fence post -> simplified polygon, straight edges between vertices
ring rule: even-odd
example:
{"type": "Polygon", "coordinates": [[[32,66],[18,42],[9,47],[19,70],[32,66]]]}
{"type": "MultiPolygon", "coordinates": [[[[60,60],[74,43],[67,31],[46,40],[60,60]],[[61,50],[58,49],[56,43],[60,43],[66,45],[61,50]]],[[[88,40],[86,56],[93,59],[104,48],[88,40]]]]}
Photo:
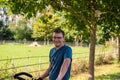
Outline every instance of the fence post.
{"type": "MultiPolygon", "coordinates": [[[[28,72],[28,67],[29,61],[29,57],[26,57],[26,72],[28,72]]],[[[25,80],[28,80],[28,77],[24,77],[27,79],[25,80]]]]}
{"type": "Polygon", "coordinates": [[[28,72],[28,67],[29,61],[29,57],[26,57],[26,72],[28,72]]]}
{"type": "Polygon", "coordinates": [[[39,58],[39,64],[38,73],[40,76],[40,71],[41,59],[41,55],[39,58]]]}
{"type": "MultiPolygon", "coordinates": [[[[12,76],[14,76],[15,72],[16,74],[14,62],[14,58],[12,56],[12,73],[13,71],[12,76]]],[[[12,77],[10,77],[11,79],[12,80],[12,77]]]]}
{"type": "Polygon", "coordinates": [[[14,66],[14,58],[12,58],[12,69],[14,66]]]}

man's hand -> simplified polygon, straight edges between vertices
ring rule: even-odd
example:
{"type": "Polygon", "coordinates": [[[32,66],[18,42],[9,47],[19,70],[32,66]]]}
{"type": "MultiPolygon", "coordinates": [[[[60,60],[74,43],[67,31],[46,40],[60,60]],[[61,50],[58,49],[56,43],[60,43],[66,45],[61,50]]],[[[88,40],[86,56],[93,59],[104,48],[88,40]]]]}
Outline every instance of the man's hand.
{"type": "Polygon", "coordinates": [[[43,80],[40,76],[38,79],[39,80],[43,80]]]}
{"type": "Polygon", "coordinates": [[[63,79],[58,79],[58,78],[55,80],[61,80],[63,79]]]}

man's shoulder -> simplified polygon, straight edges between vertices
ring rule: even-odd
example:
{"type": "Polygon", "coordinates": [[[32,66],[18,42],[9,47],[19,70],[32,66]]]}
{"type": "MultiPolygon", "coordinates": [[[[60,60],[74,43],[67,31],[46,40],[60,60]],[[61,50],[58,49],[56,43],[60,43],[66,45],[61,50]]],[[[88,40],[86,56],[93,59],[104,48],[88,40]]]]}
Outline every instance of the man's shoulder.
{"type": "Polygon", "coordinates": [[[72,48],[70,46],[65,44],[65,48],[70,49],[72,48]]]}
{"type": "Polygon", "coordinates": [[[55,47],[54,47],[49,50],[51,51],[55,50],[55,47]]]}
{"type": "Polygon", "coordinates": [[[64,51],[72,51],[72,48],[68,45],[64,45],[64,51]]]}

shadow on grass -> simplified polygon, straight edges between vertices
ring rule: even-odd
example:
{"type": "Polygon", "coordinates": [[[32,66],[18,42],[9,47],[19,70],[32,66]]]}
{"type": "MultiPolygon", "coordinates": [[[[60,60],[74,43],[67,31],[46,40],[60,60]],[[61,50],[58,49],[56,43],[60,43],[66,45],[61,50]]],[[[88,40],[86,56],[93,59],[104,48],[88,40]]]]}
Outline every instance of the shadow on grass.
{"type": "MultiPolygon", "coordinates": [[[[120,80],[120,73],[117,73],[113,74],[108,74],[95,77],[96,80],[120,80]]],[[[114,70],[114,69],[113,68],[113,70],[114,70]]]]}

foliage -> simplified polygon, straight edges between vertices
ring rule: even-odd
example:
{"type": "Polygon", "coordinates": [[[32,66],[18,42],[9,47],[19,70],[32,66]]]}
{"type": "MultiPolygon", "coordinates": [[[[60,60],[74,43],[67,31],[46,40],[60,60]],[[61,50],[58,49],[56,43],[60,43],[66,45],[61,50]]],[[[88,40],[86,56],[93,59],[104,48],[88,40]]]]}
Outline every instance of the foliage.
{"type": "Polygon", "coordinates": [[[4,26],[3,22],[4,21],[0,20],[0,29],[4,26]]]}
{"type": "Polygon", "coordinates": [[[74,65],[72,69],[72,70],[74,73],[75,74],[84,73],[82,72],[87,72],[88,70],[88,64],[86,60],[78,60],[78,59],[74,61],[73,64],[74,65]]]}
{"type": "Polygon", "coordinates": [[[96,59],[95,63],[96,65],[109,64],[113,62],[110,62],[114,60],[114,58],[112,54],[105,54],[107,55],[103,54],[102,54],[98,55],[98,57],[96,59]]]}
{"type": "MultiPolygon", "coordinates": [[[[101,20],[97,23],[101,25],[101,24],[104,26],[101,26],[102,31],[103,31],[102,35],[103,35],[101,39],[100,38],[100,43],[101,41],[103,42],[112,36],[110,35],[117,31],[118,32],[117,30],[120,30],[120,29],[118,29],[119,27],[113,25],[118,25],[120,21],[119,20],[119,2],[118,0],[116,1],[112,0],[108,1],[109,0],[103,1],[105,0],[100,0],[96,2],[97,4],[92,3],[92,0],[91,1],[85,0],[80,0],[80,2],[77,1],[79,0],[72,1],[68,1],[64,0],[60,1],[59,0],[53,1],[55,0],[48,1],[50,0],[38,1],[39,0],[35,1],[26,1],[22,0],[24,1],[7,1],[9,2],[8,4],[6,0],[6,4],[10,7],[11,7],[12,12],[16,14],[20,13],[25,15],[29,17],[33,16],[34,15],[35,17],[36,13],[37,12],[42,11],[45,7],[47,5],[50,3],[54,8],[61,11],[63,9],[67,11],[68,13],[69,11],[71,15],[70,17],[66,16],[67,19],[71,21],[68,21],[74,23],[71,26],[76,27],[75,26],[72,26],[75,25],[77,25],[76,28],[79,25],[83,25],[87,23],[88,23],[88,20],[89,22],[92,16],[91,12],[95,10],[89,10],[94,6],[96,6],[96,9],[99,9],[101,12],[101,18],[98,19],[101,20]],[[112,31],[115,30],[114,32],[112,31]],[[75,17],[72,17],[73,16],[75,17]],[[113,18],[114,17],[116,18],[113,18]]],[[[77,32],[79,32],[81,31],[78,29],[76,29],[80,31],[77,32]]],[[[80,28],[84,28],[83,26],[80,28]]]]}
{"type": "Polygon", "coordinates": [[[104,55],[98,55],[97,59],[95,60],[95,64],[98,65],[102,65],[104,61],[103,58],[104,60],[104,55]]]}
{"type": "Polygon", "coordinates": [[[6,27],[2,27],[0,30],[0,40],[12,40],[13,38],[13,34],[10,30],[10,29],[6,27]]]}
{"type": "Polygon", "coordinates": [[[114,37],[116,39],[117,36],[118,38],[118,42],[119,40],[118,45],[118,52],[119,54],[118,61],[120,61],[120,46],[119,48],[120,44],[120,1],[118,0],[112,0],[108,1],[110,0],[104,0],[106,1],[103,0],[102,3],[104,4],[103,9],[104,12],[107,12],[102,15],[105,16],[101,19],[104,20],[104,23],[102,23],[106,25],[107,23],[107,26],[103,27],[104,35],[102,36],[107,38],[107,40],[112,37],[114,37]]]}
{"type": "Polygon", "coordinates": [[[47,6],[45,10],[44,9],[38,18],[37,18],[33,25],[33,36],[32,34],[33,38],[34,38],[38,39],[42,37],[44,38],[44,41],[48,41],[51,40],[52,34],[52,30],[56,27],[57,27],[61,26],[60,22],[63,21],[59,18],[61,17],[56,13],[55,14],[51,6],[47,6]]]}
{"type": "MultiPolygon", "coordinates": [[[[7,61],[4,62],[6,63],[1,63],[0,69],[2,69],[0,70],[5,69],[9,68],[9,66],[11,62],[11,60],[7,60],[7,61]]],[[[11,74],[8,70],[2,70],[4,71],[0,71],[0,77],[1,79],[7,76],[11,76],[11,74]]]]}
{"type": "Polygon", "coordinates": [[[25,16],[27,16],[27,18],[34,17],[36,16],[36,12],[38,12],[42,11],[43,8],[45,8],[47,3],[48,3],[47,0],[42,1],[44,0],[35,0],[37,1],[31,0],[26,0],[28,1],[24,0],[21,1],[17,0],[7,0],[2,2],[6,4],[4,5],[8,5],[5,7],[10,8],[10,12],[11,11],[15,14],[19,14],[19,13],[25,16]]]}
{"type": "Polygon", "coordinates": [[[25,40],[23,39],[27,40],[30,40],[31,38],[32,30],[28,27],[27,26],[26,21],[22,20],[20,20],[17,26],[15,26],[14,30],[13,28],[14,38],[16,40],[25,40]]]}
{"type": "Polygon", "coordinates": [[[65,26],[66,24],[65,28],[67,29],[63,30],[66,32],[66,36],[67,40],[70,40],[75,42],[75,45],[79,45],[79,43],[83,44],[81,43],[87,43],[88,44],[90,42],[89,35],[90,34],[88,26],[84,24],[84,22],[78,19],[78,17],[74,15],[73,14],[66,11],[64,11],[64,15],[63,13],[65,20],[65,26]]]}
{"type": "Polygon", "coordinates": [[[113,63],[111,62],[115,59],[112,54],[109,54],[105,56],[104,59],[104,64],[108,64],[113,63]]]}

